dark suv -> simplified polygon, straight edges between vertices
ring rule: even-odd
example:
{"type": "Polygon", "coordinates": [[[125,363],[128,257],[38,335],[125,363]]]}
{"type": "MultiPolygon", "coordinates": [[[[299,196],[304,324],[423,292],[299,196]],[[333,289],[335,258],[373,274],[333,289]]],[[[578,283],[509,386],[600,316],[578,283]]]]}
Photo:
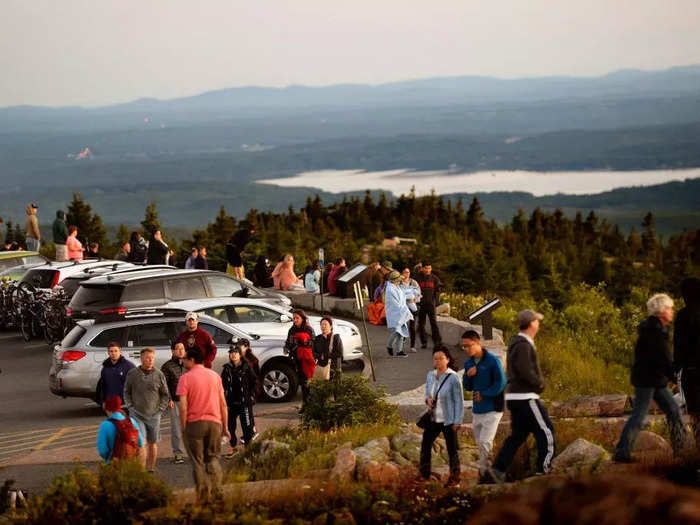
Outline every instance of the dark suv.
{"type": "Polygon", "coordinates": [[[119,272],[82,281],[69,304],[66,312],[75,319],[85,319],[107,314],[124,315],[128,309],[163,305],[175,301],[213,297],[249,297],[268,301],[289,308],[292,304],[287,297],[281,294],[263,291],[224,273],[204,270],[173,270],[156,269],[136,272],[119,272]]]}

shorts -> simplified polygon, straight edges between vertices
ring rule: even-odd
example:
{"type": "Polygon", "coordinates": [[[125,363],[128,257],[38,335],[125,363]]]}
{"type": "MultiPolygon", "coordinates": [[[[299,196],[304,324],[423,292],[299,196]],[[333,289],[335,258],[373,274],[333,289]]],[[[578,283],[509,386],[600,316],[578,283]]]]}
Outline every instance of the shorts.
{"type": "Polygon", "coordinates": [[[160,426],[161,414],[159,413],[150,417],[145,417],[133,411],[131,415],[138,424],[142,435],[148,443],[157,443],[161,440],[160,431],[160,426]]]}

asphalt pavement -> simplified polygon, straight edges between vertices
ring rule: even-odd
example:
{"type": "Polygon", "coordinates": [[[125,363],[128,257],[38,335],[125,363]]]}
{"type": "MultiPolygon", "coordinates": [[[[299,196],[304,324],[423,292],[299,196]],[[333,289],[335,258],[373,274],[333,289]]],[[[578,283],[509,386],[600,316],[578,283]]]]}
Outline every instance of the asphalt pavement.
{"type": "MultiPolygon", "coordinates": [[[[16,331],[0,332],[0,442],[0,483],[7,479],[15,479],[15,486],[35,493],[47,489],[55,475],[71,470],[78,464],[94,468],[99,460],[95,448],[97,428],[105,416],[101,408],[90,400],[79,398],[62,398],[51,393],[48,384],[48,373],[51,362],[51,350],[45,342],[36,339],[26,344],[16,331]]],[[[367,324],[377,384],[383,385],[390,395],[413,389],[425,382],[426,373],[433,366],[430,350],[421,350],[404,358],[391,358],[386,351],[387,328],[367,324]]],[[[169,432],[169,418],[164,417],[157,472],[174,488],[193,486],[189,465],[172,465],[169,432]]],[[[259,432],[272,427],[295,425],[301,398],[299,393],[293,401],[285,403],[260,403],[255,406],[256,422],[259,432]]],[[[348,373],[363,373],[371,377],[366,341],[364,364],[357,363],[347,368],[348,373]]]]}

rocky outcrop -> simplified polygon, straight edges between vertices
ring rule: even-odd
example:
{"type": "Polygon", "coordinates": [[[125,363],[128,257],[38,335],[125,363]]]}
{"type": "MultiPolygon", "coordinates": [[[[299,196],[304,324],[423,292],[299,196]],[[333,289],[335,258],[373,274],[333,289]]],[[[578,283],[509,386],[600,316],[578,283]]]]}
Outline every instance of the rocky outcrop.
{"type": "Polygon", "coordinates": [[[655,455],[664,455],[671,456],[673,452],[671,445],[661,436],[653,432],[644,430],[639,432],[634,448],[634,453],[639,454],[649,453],[655,455]]]}
{"type": "Polygon", "coordinates": [[[564,473],[568,474],[589,473],[597,469],[602,462],[610,460],[610,456],[605,449],[582,438],[578,438],[573,442],[561,453],[552,461],[552,468],[554,473],[564,473]]]}
{"type": "Polygon", "coordinates": [[[367,482],[373,485],[382,486],[398,484],[399,478],[399,466],[391,462],[383,463],[375,461],[368,461],[360,464],[357,469],[357,480],[367,482]]]}
{"type": "Polygon", "coordinates": [[[382,437],[369,441],[364,445],[355,449],[354,450],[358,464],[366,463],[372,461],[379,462],[379,463],[388,461],[388,457],[391,450],[391,446],[388,437],[382,437]]]}
{"type": "Polygon", "coordinates": [[[272,440],[266,440],[261,442],[261,446],[260,451],[261,455],[265,456],[276,450],[284,449],[286,450],[290,450],[290,446],[285,443],[272,440]]]}
{"type": "Polygon", "coordinates": [[[330,473],[330,479],[342,482],[348,482],[353,479],[355,472],[357,460],[355,452],[348,448],[341,448],[337,451],[335,464],[330,473]]]}
{"type": "Polygon", "coordinates": [[[558,402],[552,402],[548,410],[550,417],[558,418],[573,417],[606,417],[619,416],[623,415],[627,402],[627,396],[623,394],[610,394],[612,395],[589,396],[575,396],[566,401],[558,402]]]}

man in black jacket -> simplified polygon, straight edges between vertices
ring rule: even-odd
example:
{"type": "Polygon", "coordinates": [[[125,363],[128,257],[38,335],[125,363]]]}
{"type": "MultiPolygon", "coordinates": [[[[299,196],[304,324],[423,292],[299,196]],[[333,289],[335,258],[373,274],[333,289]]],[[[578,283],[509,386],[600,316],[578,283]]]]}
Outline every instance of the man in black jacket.
{"type": "Polygon", "coordinates": [[[163,265],[167,264],[169,253],[169,247],[163,240],[161,230],[156,230],[153,234],[152,238],[148,245],[147,260],[147,265],[163,265]]]}
{"type": "Polygon", "coordinates": [[[681,284],[681,293],[687,306],[678,312],[674,326],[674,369],[679,377],[679,384],[683,392],[696,443],[696,448],[700,449],[700,279],[694,278],[686,278],[681,284]]]}
{"type": "Polygon", "coordinates": [[[668,328],[674,317],[673,300],[666,294],[656,294],[649,299],[647,306],[649,317],[642,321],[638,327],[638,338],[635,348],[635,353],[631,376],[631,381],[635,391],[633,410],[623,429],[614,457],[615,462],[630,462],[633,447],[653,397],[659,407],[665,414],[670,428],[672,446],[676,454],[682,449],[685,438],[685,431],[681,418],[679,408],[667,386],[673,375],[668,328]]]}
{"type": "Polygon", "coordinates": [[[507,407],[511,413],[511,433],[504,443],[489,473],[495,482],[505,482],[505,473],[519,447],[524,443],[530,433],[534,434],[538,449],[537,472],[546,473],[550,471],[555,451],[554,429],[547,412],[539,397],[545,386],[534,343],[543,315],[532,310],[523,310],[518,315],[520,333],[511,338],[507,353],[507,387],[505,397],[507,407]]]}
{"type": "Polygon", "coordinates": [[[257,377],[241,355],[241,348],[237,345],[232,345],[229,350],[229,362],[224,365],[221,374],[223,388],[228,410],[228,428],[230,435],[230,443],[232,450],[226,457],[230,459],[234,456],[237,443],[236,431],[237,418],[241,420],[242,434],[241,442],[246,445],[256,438],[255,426],[253,412],[253,406],[256,388],[257,377]]]}
{"type": "Polygon", "coordinates": [[[185,372],[183,360],[185,356],[185,348],[182,342],[177,342],[172,345],[172,357],[160,367],[166,379],[166,382],[170,396],[169,406],[171,423],[171,443],[174,455],[174,463],[179,464],[184,464],[184,459],[183,455],[184,445],[180,423],[179,406],[179,397],[176,392],[178,384],[180,378],[185,372]]]}
{"type": "Polygon", "coordinates": [[[429,319],[431,328],[431,335],[434,347],[441,343],[441,335],[437,324],[435,308],[439,303],[439,295],[442,284],[439,278],[432,273],[432,264],[427,262],[422,264],[422,272],[416,278],[421,290],[421,298],[418,311],[418,331],[421,342],[421,349],[427,348],[427,338],[425,329],[426,315],[429,319]]]}

